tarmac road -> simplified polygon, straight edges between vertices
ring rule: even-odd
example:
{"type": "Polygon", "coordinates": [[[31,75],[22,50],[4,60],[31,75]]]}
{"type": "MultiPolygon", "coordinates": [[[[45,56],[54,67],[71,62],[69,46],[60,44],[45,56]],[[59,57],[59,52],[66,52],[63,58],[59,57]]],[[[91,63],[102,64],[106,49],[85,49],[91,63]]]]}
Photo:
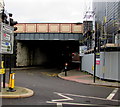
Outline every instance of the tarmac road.
{"type": "Polygon", "coordinates": [[[79,83],[70,81],[64,80],[58,77],[56,75],[62,71],[59,69],[51,68],[47,68],[41,67],[39,68],[34,68],[23,70],[19,70],[15,71],[16,75],[15,76],[16,80],[15,81],[16,86],[24,87],[27,88],[31,89],[36,93],[31,97],[27,98],[13,99],[3,99],[2,101],[3,107],[18,107],[15,105],[21,105],[26,107],[28,104],[28,106],[32,105],[36,106],[38,105],[43,107],[47,105],[53,107],[68,107],[66,106],[73,107],[71,106],[77,107],[75,106],[88,107],[90,106],[95,107],[99,106],[106,107],[110,107],[110,106],[114,107],[118,105],[117,96],[116,94],[113,99],[109,100],[107,98],[111,93],[114,89],[115,88],[109,87],[104,87],[89,85],[79,83]]]}

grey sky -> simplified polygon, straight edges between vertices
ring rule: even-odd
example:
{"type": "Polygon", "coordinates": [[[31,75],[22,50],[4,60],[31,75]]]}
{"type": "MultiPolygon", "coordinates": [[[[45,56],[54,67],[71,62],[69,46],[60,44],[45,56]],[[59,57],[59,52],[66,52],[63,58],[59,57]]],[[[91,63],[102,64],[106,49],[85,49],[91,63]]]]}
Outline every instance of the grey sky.
{"type": "Polygon", "coordinates": [[[88,10],[89,6],[90,3],[91,5],[91,0],[4,0],[5,4],[5,8],[8,12],[13,13],[13,17],[15,21],[16,20],[20,23],[39,23],[54,22],[61,23],[59,22],[67,23],[71,23],[82,22],[85,10],[88,10]]]}

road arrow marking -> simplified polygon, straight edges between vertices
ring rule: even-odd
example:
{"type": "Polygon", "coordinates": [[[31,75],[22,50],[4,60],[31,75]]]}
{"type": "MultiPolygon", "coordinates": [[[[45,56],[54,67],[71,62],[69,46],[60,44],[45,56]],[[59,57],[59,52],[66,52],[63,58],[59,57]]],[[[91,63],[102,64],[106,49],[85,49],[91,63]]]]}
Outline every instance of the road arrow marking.
{"type": "Polygon", "coordinates": [[[65,101],[74,100],[71,98],[66,96],[61,93],[53,92],[56,94],[66,99],[60,99],[52,100],[52,102],[61,101],[65,101]]]}

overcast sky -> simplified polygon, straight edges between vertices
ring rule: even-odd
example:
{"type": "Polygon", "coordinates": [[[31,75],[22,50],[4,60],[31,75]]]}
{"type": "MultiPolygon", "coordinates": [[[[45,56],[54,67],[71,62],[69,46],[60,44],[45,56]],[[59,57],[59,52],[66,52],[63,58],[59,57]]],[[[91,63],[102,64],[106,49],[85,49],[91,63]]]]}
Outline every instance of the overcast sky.
{"type": "Polygon", "coordinates": [[[85,11],[89,9],[91,2],[91,0],[4,0],[5,4],[5,8],[9,13],[13,13],[13,17],[15,21],[16,20],[20,23],[44,23],[49,22],[49,23],[53,22],[62,23],[71,23],[82,22],[83,20],[84,15],[85,11]]]}

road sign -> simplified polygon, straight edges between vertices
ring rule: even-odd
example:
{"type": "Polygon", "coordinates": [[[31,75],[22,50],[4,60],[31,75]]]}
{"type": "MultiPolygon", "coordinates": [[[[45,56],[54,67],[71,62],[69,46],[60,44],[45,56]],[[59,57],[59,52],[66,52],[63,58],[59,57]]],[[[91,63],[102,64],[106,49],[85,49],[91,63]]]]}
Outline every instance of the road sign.
{"type": "Polygon", "coordinates": [[[0,23],[0,53],[5,54],[13,54],[13,45],[14,37],[13,36],[14,28],[6,24],[2,23],[0,23]]]}
{"type": "Polygon", "coordinates": [[[79,46],[79,52],[80,56],[84,56],[84,52],[87,51],[87,46],[79,46]]]}
{"type": "Polygon", "coordinates": [[[100,58],[96,58],[96,64],[99,65],[100,65],[100,58]]]}
{"type": "Polygon", "coordinates": [[[98,51],[96,54],[96,64],[99,65],[100,65],[100,53],[98,51]]]}

